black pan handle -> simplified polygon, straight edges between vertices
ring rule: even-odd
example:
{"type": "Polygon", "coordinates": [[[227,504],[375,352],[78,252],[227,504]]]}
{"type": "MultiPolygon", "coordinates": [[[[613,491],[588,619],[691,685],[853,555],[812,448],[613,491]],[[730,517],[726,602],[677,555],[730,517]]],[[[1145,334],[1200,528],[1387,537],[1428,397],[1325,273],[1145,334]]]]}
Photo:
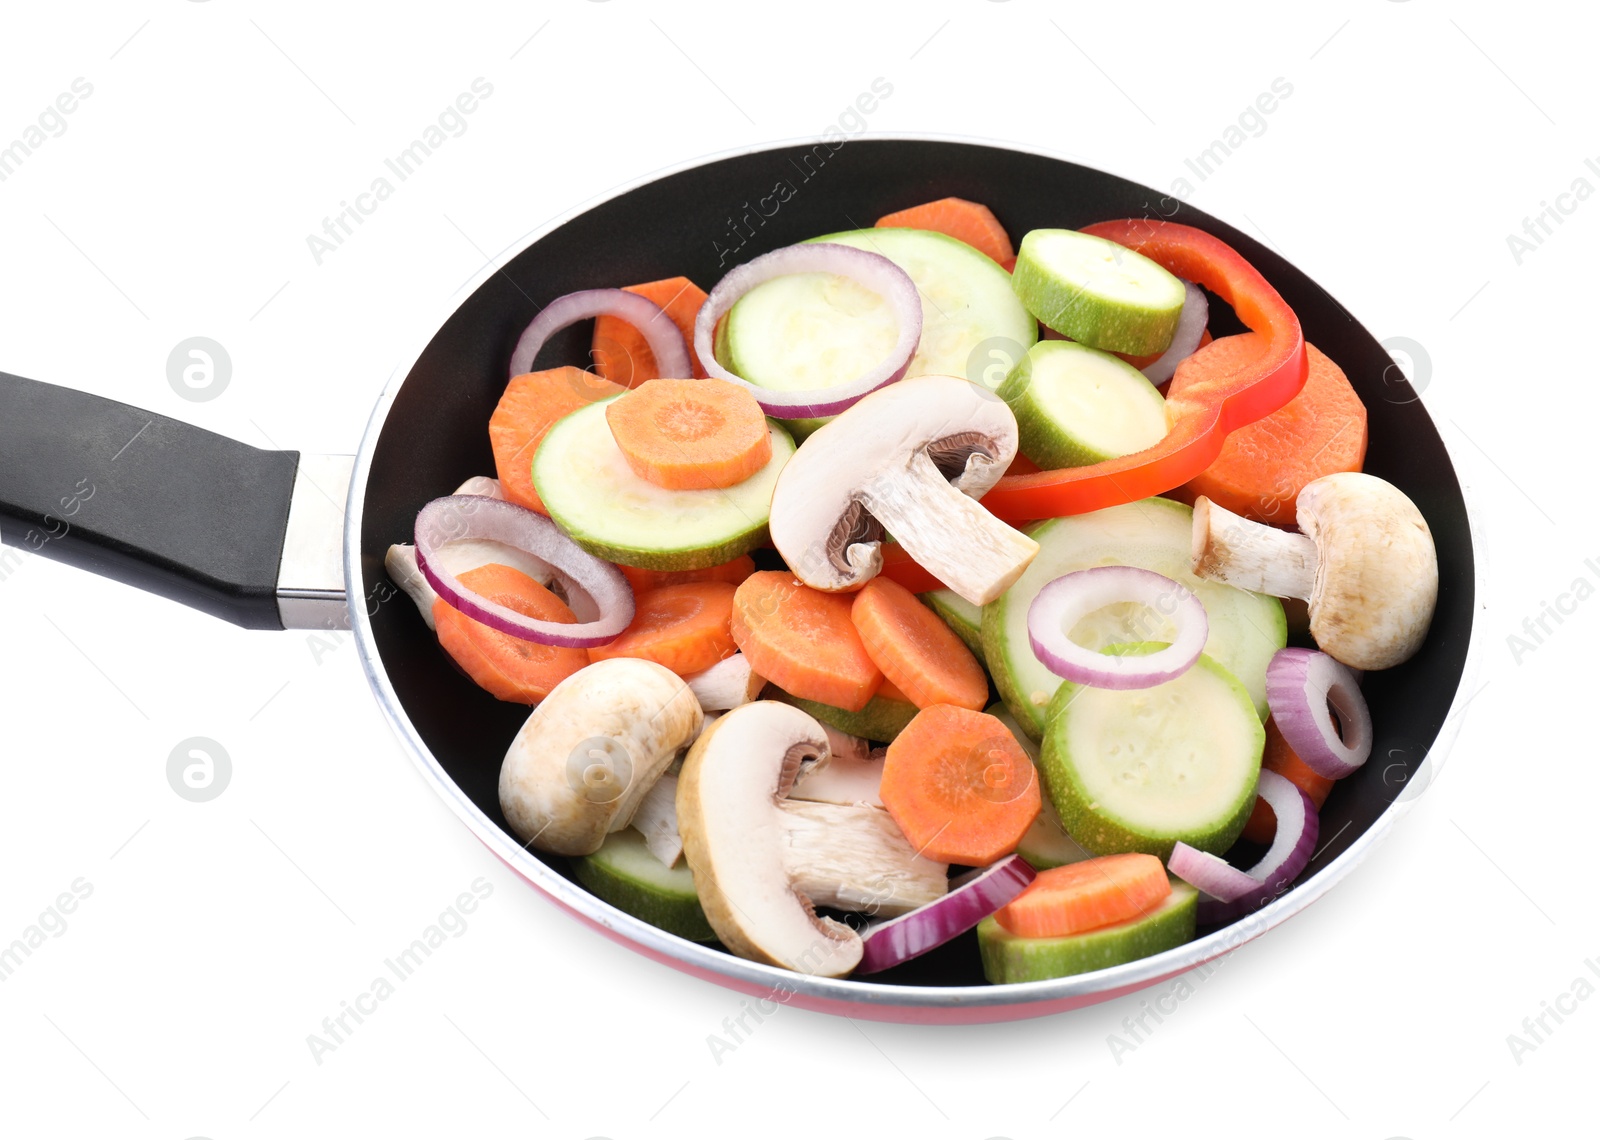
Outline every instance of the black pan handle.
{"type": "Polygon", "coordinates": [[[169,598],[247,628],[346,626],[340,536],[350,473],[349,457],[303,457],[298,452],[262,450],[180,421],[76,390],[0,372],[0,582],[32,555],[49,557],[169,598]]]}

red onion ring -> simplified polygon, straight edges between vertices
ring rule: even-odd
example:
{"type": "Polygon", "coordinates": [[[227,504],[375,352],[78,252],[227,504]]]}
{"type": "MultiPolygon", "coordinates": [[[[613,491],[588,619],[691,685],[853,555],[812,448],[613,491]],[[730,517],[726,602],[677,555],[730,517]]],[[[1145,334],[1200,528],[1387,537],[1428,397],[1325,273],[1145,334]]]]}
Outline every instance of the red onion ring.
{"type": "Polygon", "coordinates": [[[618,568],[584,551],[551,520],[517,504],[481,496],[447,496],[429,502],[418,513],[414,529],[418,569],[442,600],[469,617],[503,633],[524,640],[562,647],[585,648],[605,644],[617,637],[632,621],[636,607],[631,587],[618,568]],[[565,589],[568,603],[580,622],[567,624],[530,618],[471,591],[445,569],[439,551],[449,543],[463,539],[492,540],[511,546],[547,563],[565,589]]]}
{"type": "Polygon", "coordinates": [[[1273,842],[1264,856],[1248,871],[1238,870],[1219,857],[1178,842],[1167,865],[1171,872],[1211,897],[1201,898],[1199,920],[1211,926],[1226,923],[1256,910],[1286,889],[1310,862],[1319,837],[1319,819],[1315,805],[1296,785],[1275,771],[1261,771],[1257,794],[1272,807],[1278,823],[1273,842]]]}
{"type": "Polygon", "coordinates": [[[1172,579],[1140,567],[1102,566],[1066,574],[1044,585],[1030,605],[1027,620],[1030,644],[1038,660],[1053,672],[1071,682],[1107,689],[1131,689],[1152,687],[1183,675],[1198,659],[1208,638],[1208,619],[1203,605],[1194,593],[1172,579]],[[1178,629],[1169,646],[1146,656],[1112,656],[1071,642],[1069,632],[1084,617],[1108,605],[1124,601],[1140,602],[1173,619],[1178,629]]]}
{"type": "Polygon", "coordinates": [[[1171,380],[1179,363],[1196,351],[1207,326],[1209,317],[1209,304],[1204,291],[1192,282],[1184,280],[1185,298],[1178,323],[1169,347],[1158,359],[1140,370],[1154,384],[1161,385],[1171,380]]]}
{"type": "Polygon", "coordinates": [[[1288,647],[1275,653],[1266,671],[1266,697],[1273,717],[1289,746],[1316,773],[1329,779],[1341,779],[1364,764],[1372,751],[1374,734],[1371,716],[1357,679],[1350,669],[1322,652],[1288,647]],[[1327,712],[1330,704],[1338,714],[1343,733],[1327,712]]]}
{"type": "Polygon", "coordinates": [[[509,374],[513,377],[529,372],[541,348],[552,335],[578,321],[603,315],[615,316],[631,324],[644,336],[662,376],[687,378],[693,375],[688,350],[681,332],[664,310],[646,297],[620,289],[591,289],[566,294],[553,300],[536,316],[519,337],[511,357],[509,374]]]}
{"type": "Polygon", "coordinates": [[[922,323],[921,303],[915,284],[904,270],[883,255],[834,243],[806,242],[769,252],[731,270],[716,285],[700,309],[695,326],[694,347],[708,375],[746,387],[769,415],[786,419],[821,417],[842,412],[868,393],[903,378],[920,342],[922,323]],[[717,323],[746,293],[771,279],[806,272],[824,272],[846,277],[881,295],[894,311],[899,323],[899,336],[888,356],[873,369],[846,384],[811,391],[781,392],[756,386],[723,367],[714,357],[713,336],[717,323]]]}
{"type": "Polygon", "coordinates": [[[856,974],[874,973],[895,966],[929,951],[976,927],[978,923],[1014,899],[1036,876],[1036,870],[1015,853],[985,868],[970,871],[951,881],[947,895],[907,913],[868,927],[862,933],[863,953],[856,974]]]}

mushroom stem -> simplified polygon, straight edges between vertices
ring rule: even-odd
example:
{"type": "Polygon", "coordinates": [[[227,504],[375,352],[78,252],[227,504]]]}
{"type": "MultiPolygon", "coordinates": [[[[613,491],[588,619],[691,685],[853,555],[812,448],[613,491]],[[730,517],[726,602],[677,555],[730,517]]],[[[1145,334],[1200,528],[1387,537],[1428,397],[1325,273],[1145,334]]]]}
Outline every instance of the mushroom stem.
{"type": "Polygon", "coordinates": [[[865,804],[843,805],[785,800],[778,804],[784,846],[783,860],[793,888],[817,905],[887,917],[899,915],[944,896],[947,888],[947,866],[918,855],[885,809],[865,804]]]}
{"type": "Polygon", "coordinates": [[[1193,572],[1201,578],[1218,581],[1240,588],[1281,598],[1308,599],[1312,596],[1318,559],[1317,547],[1310,537],[1254,522],[1221,507],[1201,495],[1194,505],[1191,555],[1193,572]]]}
{"type": "Polygon", "coordinates": [[[630,825],[643,836],[647,849],[668,868],[674,867],[681,855],[684,846],[679,831],[675,804],[678,780],[677,775],[666,773],[656,780],[640,801],[630,825]]]}
{"type": "Polygon", "coordinates": [[[741,653],[735,653],[704,670],[685,677],[686,682],[706,712],[725,711],[755,700],[767,681],[754,672],[747,658],[741,653]]]}
{"type": "Polygon", "coordinates": [[[453,493],[457,495],[477,495],[502,500],[506,498],[502,485],[497,478],[482,476],[473,476],[464,481],[453,493]]]}
{"type": "Polygon", "coordinates": [[[830,757],[826,765],[817,766],[799,776],[789,794],[790,800],[846,805],[863,803],[882,807],[880,788],[885,754],[882,749],[874,751],[866,740],[850,735],[824,724],[823,728],[829,740],[830,757]]]}
{"type": "Polygon", "coordinates": [[[911,557],[968,602],[981,606],[1001,595],[1022,573],[1039,550],[1037,543],[994,517],[981,504],[950,483],[926,451],[912,452],[904,466],[892,468],[863,484],[858,493],[862,504],[911,557]]]}
{"type": "Polygon", "coordinates": [[[831,725],[823,723],[822,727],[829,743],[831,757],[830,764],[843,760],[867,761],[871,752],[870,742],[864,739],[842,731],[831,725]]]}
{"type": "Polygon", "coordinates": [[[385,568],[390,578],[414,601],[424,621],[430,630],[435,629],[433,614],[433,603],[438,600],[438,595],[421,573],[417,563],[415,546],[410,544],[395,544],[390,546],[385,556],[385,568]]]}

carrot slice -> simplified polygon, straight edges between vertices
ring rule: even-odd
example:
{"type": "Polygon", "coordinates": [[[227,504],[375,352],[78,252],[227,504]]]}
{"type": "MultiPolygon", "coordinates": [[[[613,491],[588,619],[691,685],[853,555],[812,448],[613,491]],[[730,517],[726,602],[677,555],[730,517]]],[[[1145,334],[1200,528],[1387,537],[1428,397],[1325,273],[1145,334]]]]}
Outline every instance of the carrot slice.
{"type": "Polygon", "coordinates": [[[980,711],[988,705],[989,684],[983,667],[944,621],[905,587],[880,576],[869,581],[855,596],[850,613],[869,655],[890,683],[910,697],[920,710],[943,703],[980,711]]]}
{"type": "Polygon", "coordinates": [[[1170,881],[1161,860],[1150,854],[1130,853],[1103,856],[1042,871],[1024,891],[994,914],[997,922],[1015,936],[1035,938],[1062,937],[1134,919],[1150,911],[1170,894],[1170,881]]]}
{"type": "MultiPolygon", "coordinates": [[[[558,683],[590,663],[585,650],[547,645],[514,637],[470,618],[441,599],[435,601],[432,611],[439,643],[475,683],[502,701],[535,705],[558,683]]],[[[519,570],[499,564],[487,564],[458,575],[462,584],[476,593],[531,618],[575,624],[577,618],[557,596],[519,570]]]]}
{"type": "Polygon", "coordinates": [[[753,671],[792,695],[858,713],[865,706],[880,686],[883,676],[868,654],[851,619],[851,598],[847,595],[824,593],[800,583],[788,571],[760,571],[749,576],[736,588],[731,629],[733,640],[749,661],[753,671]]]}
{"type": "Polygon", "coordinates": [[[1042,807],[1041,792],[1034,766],[1009,729],[994,716],[951,705],[937,705],[921,710],[888,747],[879,790],[882,802],[913,847],[930,859],[970,866],[984,866],[1015,850],[1042,807]]]}
{"type": "MultiPolygon", "coordinates": [[[[1307,342],[1308,375],[1301,392],[1274,413],[1229,434],[1215,463],[1182,487],[1182,497],[1190,501],[1203,494],[1226,509],[1263,523],[1293,526],[1297,494],[1309,481],[1334,472],[1362,470],[1368,440],[1367,411],[1341,369],[1327,356],[1307,342]]],[[[1182,396],[1185,389],[1248,365],[1261,357],[1266,341],[1258,334],[1248,333],[1219,339],[1202,353],[1197,352],[1173,380],[1168,399],[1182,396]]]]}
{"type": "Polygon", "coordinates": [[[959,198],[948,197],[892,213],[878,219],[875,226],[908,228],[935,231],[965,242],[1004,266],[1014,262],[1015,252],[1008,234],[990,209],[983,205],[959,198]]]}
{"type": "Polygon", "coordinates": [[[599,661],[617,657],[640,658],[653,661],[683,676],[704,670],[737,651],[729,628],[736,587],[724,582],[702,582],[663,586],[637,597],[635,617],[625,631],[612,642],[588,650],[589,661],[599,661]]]}
{"type": "Polygon", "coordinates": [[[643,383],[606,407],[606,418],[614,439],[634,473],[653,484],[672,490],[702,490],[734,486],[755,474],[771,460],[770,433],[763,409],[747,389],[720,379],[660,378],[643,383]]]}
{"type": "Polygon", "coordinates": [[[489,420],[489,432],[497,474],[508,500],[543,514],[547,514],[534,486],[531,472],[533,456],[540,442],[558,420],[589,403],[622,393],[624,389],[586,371],[571,367],[558,368],[520,375],[511,379],[489,420]]]}
{"type": "MultiPolygon", "coordinates": [[[[1270,717],[1265,726],[1265,744],[1262,765],[1263,769],[1274,771],[1288,779],[1303,791],[1320,811],[1335,782],[1317,773],[1304,763],[1289,745],[1270,717]]],[[[1257,843],[1270,844],[1275,837],[1277,825],[1275,813],[1265,800],[1258,797],[1242,834],[1244,838],[1257,843]]]]}
{"type": "Polygon", "coordinates": [[[658,571],[618,564],[618,568],[628,580],[636,596],[663,586],[699,582],[725,582],[736,586],[755,571],[754,560],[748,555],[742,555],[728,562],[703,569],[679,571],[658,571]]]}
{"type": "Polygon", "coordinates": [[[909,705],[913,703],[909,697],[885,676],[874,695],[885,699],[909,705]]]}
{"type": "MultiPolygon", "coordinates": [[[[636,387],[647,381],[661,376],[652,353],[642,334],[631,324],[617,317],[602,316],[595,319],[591,355],[595,369],[600,376],[628,388],[636,387]]],[[[688,347],[694,377],[703,378],[708,376],[693,349],[693,332],[695,321],[707,294],[686,278],[680,276],[626,287],[626,291],[643,296],[659,305],[679,328],[688,347]]]]}

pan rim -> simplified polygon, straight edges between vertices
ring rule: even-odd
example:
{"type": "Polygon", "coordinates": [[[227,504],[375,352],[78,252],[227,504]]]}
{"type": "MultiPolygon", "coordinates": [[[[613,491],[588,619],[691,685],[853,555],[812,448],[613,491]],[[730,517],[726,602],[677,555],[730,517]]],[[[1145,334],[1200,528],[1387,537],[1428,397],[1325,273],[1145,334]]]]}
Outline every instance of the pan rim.
{"type": "MultiPolygon", "coordinates": [[[[899,1020],[918,1010],[937,1016],[963,1010],[991,1014],[963,1019],[977,1021],[1046,1015],[1069,1006],[1087,1004],[1159,982],[1226,955],[1314,903],[1365,859],[1421,797],[1401,794],[1348,847],[1312,877],[1252,915],[1174,949],[1123,965],[1059,979],[1003,985],[936,986],[889,984],[846,978],[820,978],[758,963],[669,934],[607,904],[534,857],[464,794],[434,757],[402,707],[379,656],[367,607],[353,604],[350,619],[362,667],[394,734],[435,792],[495,856],[554,901],[612,937],[696,975],[715,975],[745,992],[788,990],[796,1004],[835,1011],[852,1006],[863,1016],[899,1020]]],[[[362,522],[372,459],[395,398],[429,343],[462,302],[532,243],[598,205],[662,178],[724,160],[816,141],[808,136],[750,144],[707,154],[646,173],[583,200],[505,246],[451,296],[448,313],[392,371],[365,428],[352,473],[344,535],[346,597],[352,600],[366,596],[360,576],[362,522]]],[[[1448,711],[1424,757],[1435,766],[1428,783],[1436,780],[1459,734],[1465,708],[1481,689],[1475,685],[1482,664],[1485,630],[1474,603],[1465,660],[1448,711]]],[[[1006,149],[1125,177],[1061,152],[1007,140],[930,132],[883,132],[851,140],[948,143],[1006,149]]],[[[1440,436],[1464,502],[1473,561],[1473,600],[1483,597],[1482,522],[1454,454],[1440,436]]]]}

